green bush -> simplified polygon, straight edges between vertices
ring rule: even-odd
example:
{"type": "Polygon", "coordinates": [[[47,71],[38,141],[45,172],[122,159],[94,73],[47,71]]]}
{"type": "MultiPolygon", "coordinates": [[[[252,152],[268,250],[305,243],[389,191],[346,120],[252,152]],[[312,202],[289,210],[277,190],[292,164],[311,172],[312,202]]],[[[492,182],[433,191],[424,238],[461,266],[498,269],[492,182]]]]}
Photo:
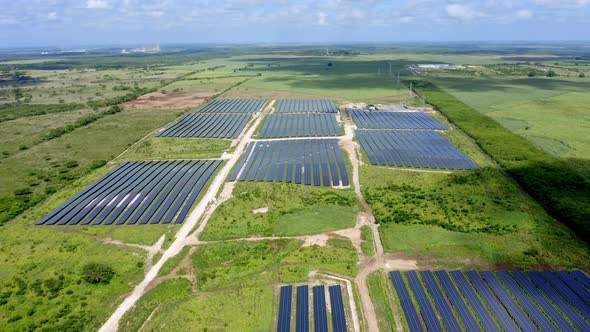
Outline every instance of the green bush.
{"type": "Polygon", "coordinates": [[[114,271],[111,266],[101,263],[88,263],[83,267],[82,271],[82,275],[83,279],[89,283],[94,284],[98,284],[103,283],[108,284],[114,275],[114,271]]]}

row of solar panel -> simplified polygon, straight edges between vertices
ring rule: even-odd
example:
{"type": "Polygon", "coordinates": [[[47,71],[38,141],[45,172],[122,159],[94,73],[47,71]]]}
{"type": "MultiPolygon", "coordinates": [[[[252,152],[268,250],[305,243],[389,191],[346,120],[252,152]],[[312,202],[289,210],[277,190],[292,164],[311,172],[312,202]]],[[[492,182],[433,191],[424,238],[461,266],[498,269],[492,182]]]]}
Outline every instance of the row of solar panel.
{"type": "Polygon", "coordinates": [[[245,154],[230,177],[228,181],[256,181],[281,182],[311,185],[313,180],[313,185],[318,186],[322,185],[327,186],[349,186],[349,180],[342,154],[335,139],[302,139],[296,140],[259,141],[250,143],[245,154]]]}
{"type": "Polygon", "coordinates": [[[374,165],[439,169],[461,169],[465,170],[474,169],[478,169],[478,167],[472,160],[457,149],[443,136],[435,131],[399,130],[357,130],[356,134],[372,165],[374,165]]]}
{"type": "Polygon", "coordinates": [[[338,109],[332,100],[324,99],[279,99],[275,108],[275,113],[337,113],[338,109]]]}
{"type": "Polygon", "coordinates": [[[190,113],[182,117],[176,122],[159,132],[156,136],[161,137],[190,137],[213,138],[237,138],[243,130],[252,116],[248,114],[236,114],[194,113],[190,113]]]}
{"type": "Polygon", "coordinates": [[[260,133],[260,138],[300,137],[335,136],[341,135],[341,131],[337,121],[335,114],[274,114],[268,115],[260,133]]]}
{"type": "Polygon", "coordinates": [[[406,272],[392,271],[390,276],[408,327],[410,331],[477,331],[481,330],[492,331],[590,331],[590,279],[580,271],[568,272],[504,271],[500,272],[452,271],[436,271],[406,272]]]}
{"type": "Polygon", "coordinates": [[[435,129],[444,130],[448,128],[423,112],[388,112],[370,111],[348,110],[352,117],[358,128],[367,129],[435,129]]]}
{"type": "Polygon", "coordinates": [[[206,105],[206,106],[196,112],[203,113],[254,113],[259,112],[262,107],[266,101],[265,99],[255,98],[219,98],[221,99],[216,99],[206,105]]]}
{"type": "Polygon", "coordinates": [[[174,161],[125,162],[76,195],[39,221],[37,225],[58,225],[117,224],[177,223],[182,223],[190,209],[211,176],[220,164],[221,160],[190,160],[174,161]]]}
{"type": "MultiPolygon", "coordinates": [[[[329,290],[332,321],[332,330],[336,332],[347,332],[347,327],[346,318],[343,300],[340,286],[330,286],[329,290]]],[[[325,287],[321,285],[313,287],[313,306],[314,314],[313,325],[315,332],[328,332],[328,324],[325,293],[325,287]]],[[[309,293],[307,285],[297,286],[296,309],[296,315],[295,330],[298,332],[306,332],[310,331],[309,303],[309,293]]],[[[291,331],[292,291],[292,286],[283,286],[280,290],[279,308],[277,330],[280,332],[287,332],[291,331]]]]}

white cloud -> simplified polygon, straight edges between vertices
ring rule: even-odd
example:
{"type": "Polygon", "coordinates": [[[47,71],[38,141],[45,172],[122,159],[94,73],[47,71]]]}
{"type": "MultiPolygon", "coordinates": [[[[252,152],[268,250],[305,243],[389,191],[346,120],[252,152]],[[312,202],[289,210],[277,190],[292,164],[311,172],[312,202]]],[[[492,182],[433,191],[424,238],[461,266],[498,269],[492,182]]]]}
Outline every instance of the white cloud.
{"type": "Polygon", "coordinates": [[[413,16],[402,16],[398,18],[397,21],[403,23],[410,23],[414,21],[415,19],[415,17],[413,16]]]}
{"type": "Polygon", "coordinates": [[[481,12],[472,9],[468,6],[460,4],[451,4],[446,6],[446,12],[449,17],[455,18],[463,20],[472,20],[476,18],[484,16],[481,12]]]}
{"type": "Polygon", "coordinates": [[[327,14],[323,12],[319,12],[318,15],[318,19],[317,24],[320,25],[327,25],[326,18],[327,18],[327,14]]]}
{"type": "Polygon", "coordinates": [[[110,3],[104,0],[87,0],[86,7],[86,8],[91,9],[107,9],[111,8],[111,7],[110,3]]]}
{"type": "Polygon", "coordinates": [[[551,8],[577,8],[586,6],[586,5],[590,4],[590,0],[534,0],[534,4],[535,3],[539,5],[551,8]]]}
{"type": "Polygon", "coordinates": [[[49,20],[53,20],[57,19],[57,14],[54,10],[53,12],[49,12],[47,15],[47,17],[49,20]]]}
{"type": "Polygon", "coordinates": [[[528,19],[532,17],[532,13],[530,10],[526,9],[521,9],[516,12],[516,17],[520,19],[528,19]]]}

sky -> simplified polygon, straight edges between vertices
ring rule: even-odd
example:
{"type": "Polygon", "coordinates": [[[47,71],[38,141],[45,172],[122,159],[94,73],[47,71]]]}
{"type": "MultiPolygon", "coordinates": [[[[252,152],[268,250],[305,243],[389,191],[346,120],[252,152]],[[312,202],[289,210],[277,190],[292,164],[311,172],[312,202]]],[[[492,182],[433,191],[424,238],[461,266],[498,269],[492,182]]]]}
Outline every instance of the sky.
{"type": "Polygon", "coordinates": [[[485,0],[481,1],[391,0],[207,0],[0,0],[0,48],[43,46],[65,47],[75,45],[144,45],[176,43],[229,43],[408,42],[480,41],[590,41],[590,0],[525,0],[521,1],[485,0]]]}

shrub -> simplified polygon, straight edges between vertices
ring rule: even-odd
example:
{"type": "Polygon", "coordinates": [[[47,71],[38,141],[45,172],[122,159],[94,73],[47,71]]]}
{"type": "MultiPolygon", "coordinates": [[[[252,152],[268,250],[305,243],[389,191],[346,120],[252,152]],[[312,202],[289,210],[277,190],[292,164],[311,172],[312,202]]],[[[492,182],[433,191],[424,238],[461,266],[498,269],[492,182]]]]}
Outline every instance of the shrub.
{"type": "Polygon", "coordinates": [[[108,284],[114,275],[114,271],[112,267],[103,263],[92,262],[85,265],[82,270],[82,275],[83,279],[89,283],[94,284],[99,284],[101,283],[108,284]]]}
{"type": "Polygon", "coordinates": [[[93,160],[89,166],[89,169],[92,170],[99,168],[105,165],[106,165],[107,161],[105,160],[93,160]]]}

